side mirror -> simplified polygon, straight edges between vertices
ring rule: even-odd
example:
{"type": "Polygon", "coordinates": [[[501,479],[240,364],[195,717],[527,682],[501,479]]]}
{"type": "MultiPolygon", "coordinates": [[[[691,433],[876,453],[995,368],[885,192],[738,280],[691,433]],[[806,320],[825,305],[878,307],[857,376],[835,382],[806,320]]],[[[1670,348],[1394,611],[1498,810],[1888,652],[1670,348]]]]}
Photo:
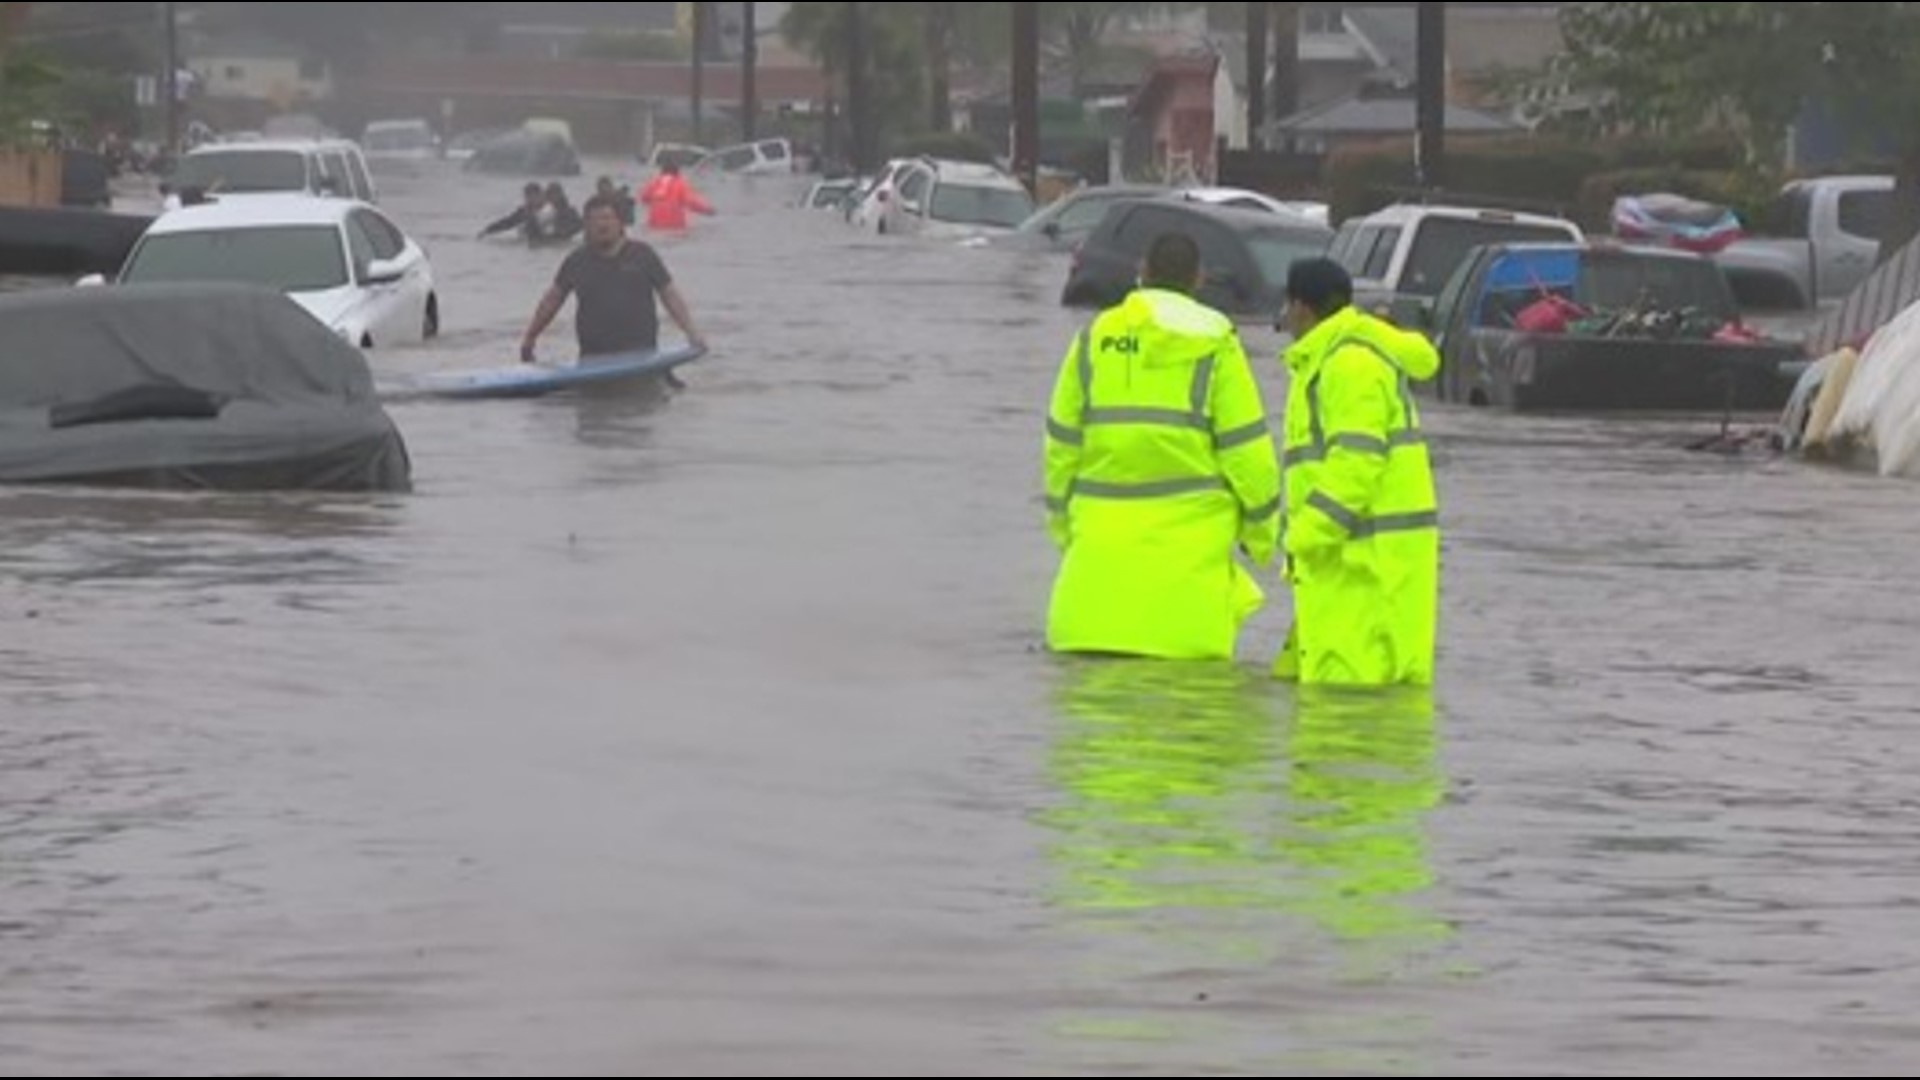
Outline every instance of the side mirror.
{"type": "Polygon", "coordinates": [[[76,287],[97,287],[104,286],[109,283],[108,279],[104,274],[94,273],[78,279],[75,283],[76,287]]]}
{"type": "Polygon", "coordinates": [[[397,283],[405,277],[406,267],[400,259],[379,259],[370,262],[361,276],[362,285],[384,285],[397,283]]]}
{"type": "Polygon", "coordinates": [[[1043,227],[1042,232],[1051,240],[1058,240],[1062,231],[1058,221],[1049,221],[1043,227]]]}
{"type": "Polygon", "coordinates": [[[921,203],[911,200],[906,200],[902,202],[902,210],[907,214],[917,216],[923,214],[923,207],[921,203]]]}

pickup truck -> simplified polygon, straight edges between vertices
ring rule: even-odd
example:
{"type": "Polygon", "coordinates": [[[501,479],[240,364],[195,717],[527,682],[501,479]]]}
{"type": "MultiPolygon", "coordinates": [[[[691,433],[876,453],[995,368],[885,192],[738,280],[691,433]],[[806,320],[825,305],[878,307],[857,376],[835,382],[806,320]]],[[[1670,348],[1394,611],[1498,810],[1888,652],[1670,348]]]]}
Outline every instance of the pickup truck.
{"type": "Polygon", "coordinates": [[[1444,400],[1517,409],[1598,410],[1777,410],[1787,399],[1804,360],[1792,344],[1749,339],[1739,331],[1738,313],[1724,277],[1707,258],[1673,249],[1557,243],[1488,245],[1474,250],[1436,301],[1429,329],[1443,358],[1437,393],[1444,400]]]}
{"type": "Polygon", "coordinates": [[[1353,280],[1355,305],[1386,314],[1401,326],[1419,322],[1462,262],[1479,245],[1514,242],[1582,241],[1585,235],[1573,222],[1550,216],[1468,207],[1400,204],[1342,223],[1327,253],[1348,270],[1353,280]]]}
{"type": "Polygon", "coordinates": [[[1737,241],[1715,255],[1742,307],[1757,312],[1806,311],[1844,299],[1872,272],[1893,205],[1894,181],[1891,176],[1835,176],[1789,182],[1781,191],[1762,225],[1777,235],[1737,241]]]}

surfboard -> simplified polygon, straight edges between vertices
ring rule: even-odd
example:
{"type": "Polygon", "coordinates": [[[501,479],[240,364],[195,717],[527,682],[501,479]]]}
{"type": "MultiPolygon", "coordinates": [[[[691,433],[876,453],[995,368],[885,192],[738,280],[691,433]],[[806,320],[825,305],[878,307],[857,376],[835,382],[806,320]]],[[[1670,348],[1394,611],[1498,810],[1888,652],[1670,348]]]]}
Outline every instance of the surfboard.
{"type": "Polygon", "coordinates": [[[631,352],[583,358],[579,363],[551,366],[540,364],[433,373],[381,388],[382,398],[425,397],[473,399],[534,397],[576,388],[602,386],[657,377],[700,358],[706,350],[689,345],[674,348],[631,352]]]}

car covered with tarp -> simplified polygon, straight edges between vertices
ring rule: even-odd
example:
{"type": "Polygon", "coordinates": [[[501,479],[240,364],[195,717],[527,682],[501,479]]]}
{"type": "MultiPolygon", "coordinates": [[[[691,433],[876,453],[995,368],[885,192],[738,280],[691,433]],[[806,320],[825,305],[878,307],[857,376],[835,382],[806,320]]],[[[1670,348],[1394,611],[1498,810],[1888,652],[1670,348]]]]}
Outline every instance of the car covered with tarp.
{"type": "Polygon", "coordinates": [[[0,482],[92,484],[166,489],[404,491],[410,488],[410,459],[403,437],[377,398],[372,375],[363,355],[278,291],[252,285],[195,283],[20,292],[0,296],[0,447],[0,482]]]}

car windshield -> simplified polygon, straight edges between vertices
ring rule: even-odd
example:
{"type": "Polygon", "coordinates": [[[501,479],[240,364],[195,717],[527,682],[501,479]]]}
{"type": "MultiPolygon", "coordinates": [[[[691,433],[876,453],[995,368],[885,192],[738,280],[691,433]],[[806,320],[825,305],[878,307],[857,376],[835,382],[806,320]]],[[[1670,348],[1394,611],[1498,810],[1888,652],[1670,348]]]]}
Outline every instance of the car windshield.
{"type": "Polygon", "coordinates": [[[430,131],[423,127],[415,126],[397,126],[384,128],[369,127],[364,136],[366,150],[378,152],[405,151],[432,148],[432,137],[430,131]]]}
{"type": "Polygon", "coordinates": [[[318,225],[193,231],[149,236],[139,244],[121,280],[128,282],[175,282],[196,281],[254,283],[289,292],[321,291],[349,284],[339,231],[331,226],[318,225]]]}
{"type": "Polygon", "coordinates": [[[1264,280],[1273,283],[1285,283],[1289,269],[1296,260],[1324,256],[1327,249],[1327,237],[1322,234],[1294,232],[1276,229],[1262,229],[1244,234],[1264,280]]]}
{"type": "Polygon", "coordinates": [[[192,154],[182,158],[172,180],[175,189],[194,187],[211,193],[256,193],[307,190],[306,158],[302,154],[292,151],[209,151],[192,154]]]}
{"type": "Polygon", "coordinates": [[[1434,297],[1475,246],[1502,243],[1566,241],[1573,238],[1569,227],[1493,220],[1466,219],[1435,215],[1420,224],[1399,283],[1399,292],[1420,297],[1434,297]]]}
{"type": "Polygon", "coordinates": [[[1015,228],[1033,212],[1032,200],[1022,189],[942,183],[936,187],[928,213],[931,219],[942,222],[1015,228]]]}

